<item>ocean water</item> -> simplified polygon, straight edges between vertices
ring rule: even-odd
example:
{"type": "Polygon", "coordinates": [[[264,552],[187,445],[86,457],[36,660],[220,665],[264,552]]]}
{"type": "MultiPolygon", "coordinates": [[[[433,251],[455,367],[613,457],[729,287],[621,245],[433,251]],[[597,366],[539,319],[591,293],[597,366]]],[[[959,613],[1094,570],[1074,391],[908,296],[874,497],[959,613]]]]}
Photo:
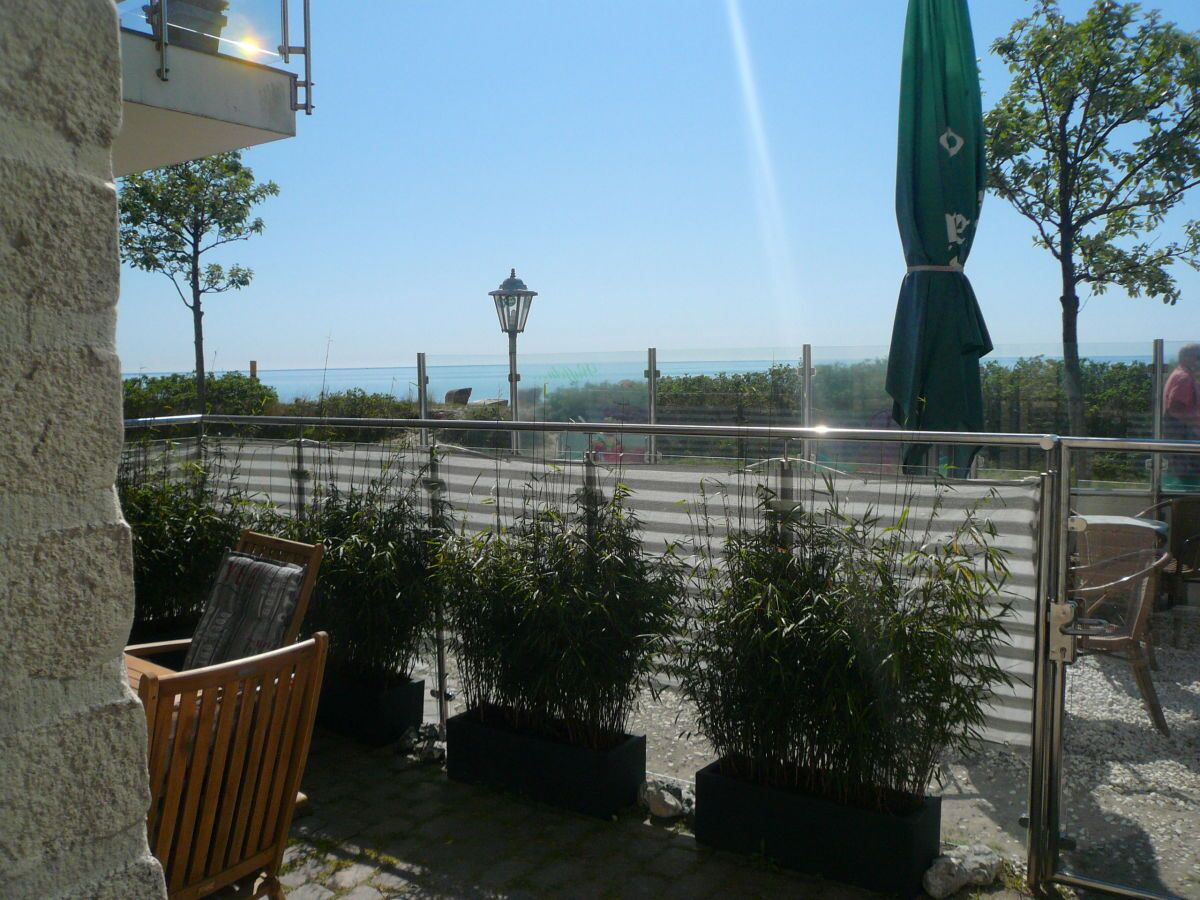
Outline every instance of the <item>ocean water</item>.
{"type": "MultiPolygon", "coordinates": [[[[259,379],[276,389],[281,400],[285,402],[299,397],[316,398],[324,391],[330,393],[358,387],[369,393],[380,392],[403,398],[417,396],[416,366],[387,368],[259,370],[259,379]]],[[[616,383],[627,380],[643,382],[647,363],[643,360],[572,363],[519,363],[522,391],[534,387],[550,392],[563,387],[580,387],[587,384],[616,383]]],[[[429,395],[440,401],[448,391],[470,387],[472,401],[502,398],[508,399],[508,364],[428,366],[429,395]]],[[[763,371],[774,363],[770,360],[738,360],[729,361],[657,363],[660,375],[711,374],[763,371]]]]}
{"type": "MultiPolygon", "coordinates": [[[[323,392],[330,393],[357,388],[370,393],[383,393],[402,398],[416,398],[416,365],[363,368],[259,369],[259,379],[277,390],[280,400],[286,402],[299,398],[317,399],[323,392]]],[[[582,354],[574,358],[553,358],[534,354],[518,357],[521,389],[538,388],[550,394],[555,389],[625,381],[644,382],[646,366],[645,354],[582,354]]],[[[451,390],[471,388],[471,400],[508,399],[507,362],[466,358],[431,361],[427,368],[430,396],[438,402],[451,390]]],[[[694,352],[672,360],[660,352],[657,365],[661,376],[732,374],[765,370],[774,364],[798,365],[799,353],[735,351],[713,352],[709,358],[694,352]]],[[[819,377],[820,366],[885,358],[888,348],[823,348],[815,351],[814,360],[819,377]]],[[[1089,359],[1112,362],[1150,362],[1150,346],[1122,345],[1099,347],[1086,355],[1089,359]]],[[[1000,347],[984,361],[1010,365],[1020,358],[1036,355],[1057,356],[1043,347],[1000,347]]],[[[162,375],[158,373],[126,373],[126,377],[137,374],[162,375]]]]}

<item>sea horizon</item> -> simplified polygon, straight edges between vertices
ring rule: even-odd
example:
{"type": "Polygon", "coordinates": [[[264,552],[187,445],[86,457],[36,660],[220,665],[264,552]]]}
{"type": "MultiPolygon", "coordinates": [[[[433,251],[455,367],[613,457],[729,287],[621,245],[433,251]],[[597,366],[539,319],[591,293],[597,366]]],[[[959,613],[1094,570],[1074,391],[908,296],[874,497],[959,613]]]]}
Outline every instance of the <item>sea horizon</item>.
{"type": "MultiPolygon", "coordinates": [[[[417,397],[417,366],[384,366],[284,368],[258,368],[258,380],[274,388],[283,402],[355,389],[390,395],[401,399],[417,397]]],[[[645,353],[619,352],[615,353],[529,354],[518,358],[522,389],[536,387],[548,393],[558,389],[644,380],[647,362],[645,353]]],[[[471,388],[471,401],[508,398],[508,363],[493,355],[434,356],[427,364],[430,396],[439,401],[448,391],[471,388]]],[[[657,367],[661,377],[696,375],[709,376],[763,371],[776,364],[798,365],[801,354],[758,348],[757,352],[744,350],[678,351],[659,353],[657,367]]],[[[814,366],[844,365],[887,358],[887,347],[871,348],[814,348],[814,366]]],[[[1112,363],[1151,362],[1150,346],[1123,344],[1083,348],[1087,359],[1112,363]]],[[[1061,352],[1053,353],[1043,346],[1000,347],[982,361],[1009,365],[1034,356],[1061,360],[1061,352]]],[[[165,371],[123,372],[125,378],[141,376],[158,377],[180,373],[165,371]]],[[[248,367],[212,369],[213,373],[248,372],[248,367]]]]}

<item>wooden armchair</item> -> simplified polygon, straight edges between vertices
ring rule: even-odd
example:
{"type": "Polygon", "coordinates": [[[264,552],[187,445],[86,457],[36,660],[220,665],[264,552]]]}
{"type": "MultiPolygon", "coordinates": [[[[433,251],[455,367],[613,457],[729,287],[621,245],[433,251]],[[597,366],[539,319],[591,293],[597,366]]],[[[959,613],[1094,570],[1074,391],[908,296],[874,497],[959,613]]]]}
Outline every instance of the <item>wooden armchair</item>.
{"type": "Polygon", "coordinates": [[[147,825],[151,850],[163,866],[170,900],[190,900],[208,895],[224,887],[266,873],[257,895],[280,900],[284,895],[277,878],[286,846],[300,780],[307,760],[328,644],[327,634],[319,631],[309,640],[257,656],[161,677],[147,672],[139,682],[138,693],[147,713],[151,799],[147,825]]]}
{"type": "MultiPolygon", "coordinates": [[[[305,566],[305,575],[297,601],[293,617],[284,633],[282,647],[294,643],[304,620],[323,556],[323,544],[310,545],[259,533],[247,529],[242,532],[234,550],[263,558],[305,566]]],[[[130,645],[124,650],[127,654],[145,659],[153,659],[164,666],[177,670],[181,668],[192,639],[185,639],[130,645]]]]}
{"type": "Polygon", "coordinates": [[[1170,734],[1150,673],[1153,649],[1149,632],[1150,616],[1157,595],[1159,576],[1171,560],[1169,552],[1142,550],[1072,569],[1071,596],[1080,602],[1082,617],[1106,619],[1112,629],[1106,634],[1080,638],[1079,647],[1083,652],[1110,653],[1129,662],[1144,704],[1156,728],[1164,735],[1170,734]]]}

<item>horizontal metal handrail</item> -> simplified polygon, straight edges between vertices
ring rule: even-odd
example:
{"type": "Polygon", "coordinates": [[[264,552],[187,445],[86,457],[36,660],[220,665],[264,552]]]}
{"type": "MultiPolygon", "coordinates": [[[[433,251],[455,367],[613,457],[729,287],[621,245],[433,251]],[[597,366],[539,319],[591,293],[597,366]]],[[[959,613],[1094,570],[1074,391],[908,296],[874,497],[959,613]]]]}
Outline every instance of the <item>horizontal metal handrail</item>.
{"type": "Polygon", "coordinates": [[[124,420],[124,428],[129,429],[177,426],[200,423],[207,418],[200,414],[182,414],[173,416],[138,418],[124,420]]]}
{"type": "Polygon", "coordinates": [[[1186,441],[1159,439],[1140,439],[1089,437],[1062,437],[1061,443],[1073,450],[1136,452],[1156,453],[1160,452],[1183,453],[1200,453],[1200,441],[1186,441]]]}
{"type": "Polygon", "coordinates": [[[1200,453],[1200,442],[1141,438],[1074,437],[1049,434],[946,432],[876,429],[758,425],[724,425],[518,421],[498,420],[418,419],[293,416],[264,416],[205,414],[183,414],[170,416],[128,419],[123,422],[126,429],[185,426],[203,423],[236,425],[419,429],[586,433],[603,433],[666,436],[723,437],[754,439],[836,440],[1033,447],[1047,451],[1060,444],[1074,450],[1142,452],[1200,453]]]}
{"type": "Polygon", "coordinates": [[[841,440],[871,442],[1005,446],[1019,446],[1051,450],[1059,441],[1058,436],[1009,433],[976,433],[790,426],[559,422],[488,420],[418,419],[192,414],[125,420],[126,429],[165,427],[204,423],[233,425],[436,429],[454,431],[540,432],[593,434],[597,433],[641,435],[757,439],[786,439],[828,441],[841,440]]]}

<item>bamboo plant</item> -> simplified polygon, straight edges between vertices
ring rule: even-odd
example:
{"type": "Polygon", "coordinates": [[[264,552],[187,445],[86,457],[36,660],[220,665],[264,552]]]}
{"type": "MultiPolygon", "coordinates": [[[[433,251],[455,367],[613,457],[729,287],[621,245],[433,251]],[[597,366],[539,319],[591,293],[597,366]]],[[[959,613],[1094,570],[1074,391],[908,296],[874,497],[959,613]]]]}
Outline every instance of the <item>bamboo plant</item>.
{"type": "Polygon", "coordinates": [[[945,749],[966,747],[979,737],[992,690],[1011,681],[997,657],[1011,605],[1002,598],[1008,572],[991,524],[972,509],[942,539],[913,526],[907,511],[895,527],[884,529],[871,513],[856,517],[841,511],[831,485],[826,499],[790,507],[763,493],[757,516],[740,527],[732,523],[725,539],[704,542],[697,586],[697,604],[674,665],[684,695],[697,706],[697,729],[714,746],[726,775],[879,811],[901,813],[920,805],[945,749]]]}

